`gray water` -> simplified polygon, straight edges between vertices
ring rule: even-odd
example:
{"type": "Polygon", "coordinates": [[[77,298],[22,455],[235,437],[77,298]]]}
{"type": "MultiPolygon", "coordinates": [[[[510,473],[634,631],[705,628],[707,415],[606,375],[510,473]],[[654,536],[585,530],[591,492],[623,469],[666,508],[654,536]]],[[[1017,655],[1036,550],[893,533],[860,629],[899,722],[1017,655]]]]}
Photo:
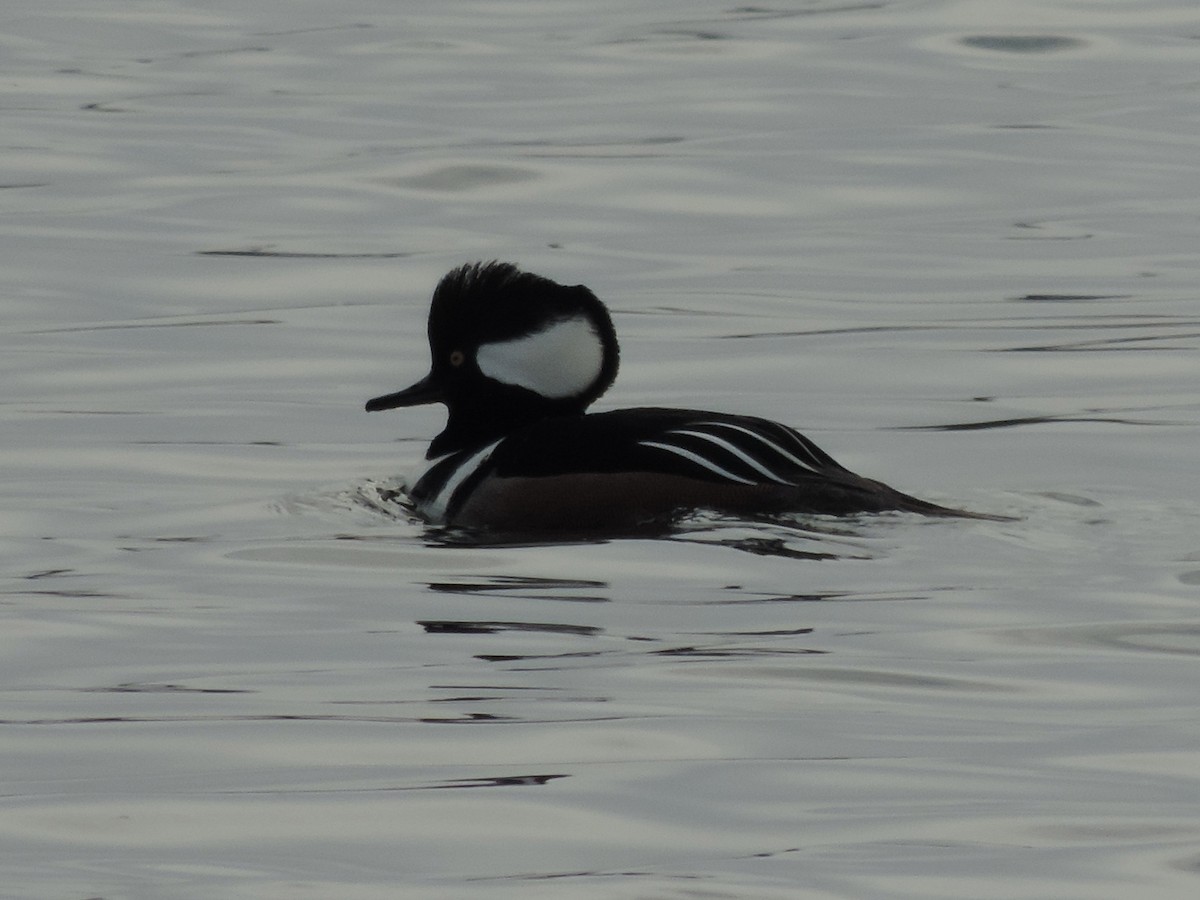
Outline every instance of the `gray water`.
{"type": "Polygon", "coordinates": [[[0,896],[29,898],[395,898],[1194,897],[1200,886],[1200,478],[1200,264],[1200,9],[1188,2],[789,2],[765,6],[683,2],[39,2],[12,0],[0,12],[0,371],[0,547],[0,896]],[[361,403],[424,374],[427,299],[440,274],[463,262],[496,257],[595,291],[609,303],[623,344],[622,376],[597,409],[656,403],[759,414],[797,426],[849,467],[935,501],[1020,517],[1014,522],[929,521],[901,515],[757,525],[698,515],[666,539],[484,546],[423,529],[386,498],[442,424],[440,407],[367,417],[361,403]]]}

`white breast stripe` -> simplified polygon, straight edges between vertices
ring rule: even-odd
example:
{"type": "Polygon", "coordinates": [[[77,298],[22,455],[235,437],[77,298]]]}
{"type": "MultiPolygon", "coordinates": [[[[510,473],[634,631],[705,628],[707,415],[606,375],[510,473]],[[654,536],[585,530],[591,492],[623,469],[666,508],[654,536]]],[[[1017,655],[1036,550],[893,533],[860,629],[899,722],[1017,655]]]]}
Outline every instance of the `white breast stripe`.
{"type": "Polygon", "coordinates": [[[583,315],[550,322],[543,330],[511,340],[480,345],[476,355],[476,361],[482,374],[497,381],[526,388],[548,398],[557,399],[580,395],[595,383],[602,370],[604,347],[592,322],[583,315]]]}
{"type": "Polygon", "coordinates": [[[791,484],[786,480],[782,478],[744,451],[725,439],[703,432],[684,429],[672,429],[668,434],[674,434],[692,436],[712,443],[724,449],[741,460],[766,477],[780,484],[791,484]]]}
{"type": "Polygon", "coordinates": [[[757,440],[796,465],[814,473],[819,473],[819,469],[813,464],[820,461],[814,457],[812,462],[802,460],[772,441],[760,434],[748,428],[730,423],[722,422],[702,423],[711,426],[719,426],[740,432],[757,440]]]}
{"type": "Polygon", "coordinates": [[[421,512],[434,523],[444,521],[447,509],[458,487],[485,463],[502,439],[499,439],[486,446],[459,464],[445,481],[435,495],[422,507],[421,512]]]}
{"type": "Polygon", "coordinates": [[[663,450],[674,454],[695,463],[725,479],[741,484],[752,485],[757,482],[735,475],[709,460],[685,448],[665,443],[644,440],[637,442],[642,446],[663,450]]]}

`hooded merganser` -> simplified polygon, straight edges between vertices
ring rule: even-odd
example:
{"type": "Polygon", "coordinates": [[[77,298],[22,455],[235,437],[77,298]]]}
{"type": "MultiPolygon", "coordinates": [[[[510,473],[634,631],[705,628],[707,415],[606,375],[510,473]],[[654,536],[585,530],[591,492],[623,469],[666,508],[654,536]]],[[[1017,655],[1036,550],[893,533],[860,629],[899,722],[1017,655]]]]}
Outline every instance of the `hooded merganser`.
{"type": "Polygon", "coordinates": [[[841,514],[903,510],[938,516],[975,516],[917,499],[845,469],[803,435],[782,424],[755,417],[680,409],[638,408],[588,414],[584,412],[613,382],[618,371],[619,344],[606,306],[586,287],[561,285],[503,262],[467,264],[448,273],[434,290],[427,328],[433,363],[428,375],[407,389],[369,400],[367,412],[441,402],[448,408],[448,425],[430,444],[423,467],[407,487],[414,509],[430,523],[515,532],[611,529],[667,522],[681,512],[704,509],[741,515],[796,513],[841,514]]]}

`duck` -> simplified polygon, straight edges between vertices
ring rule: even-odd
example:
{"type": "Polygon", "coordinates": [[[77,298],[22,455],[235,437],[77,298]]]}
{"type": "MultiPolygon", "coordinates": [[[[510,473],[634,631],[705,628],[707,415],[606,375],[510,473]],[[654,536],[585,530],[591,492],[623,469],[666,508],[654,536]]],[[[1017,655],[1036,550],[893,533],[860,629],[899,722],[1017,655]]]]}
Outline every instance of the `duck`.
{"type": "Polygon", "coordinates": [[[427,375],[405,389],[368,400],[367,412],[440,404],[447,408],[446,426],[432,440],[418,469],[405,486],[408,504],[427,524],[506,533],[572,533],[665,527],[696,511],[750,519],[800,515],[845,516],[896,511],[938,517],[990,518],[922,500],[845,468],[811,440],[787,425],[751,415],[665,407],[643,407],[587,412],[618,376],[620,349],[609,311],[593,292],[583,285],[563,285],[503,261],[464,264],[445,275],[433,291],[427,326],[432,365],[427,375]]]}

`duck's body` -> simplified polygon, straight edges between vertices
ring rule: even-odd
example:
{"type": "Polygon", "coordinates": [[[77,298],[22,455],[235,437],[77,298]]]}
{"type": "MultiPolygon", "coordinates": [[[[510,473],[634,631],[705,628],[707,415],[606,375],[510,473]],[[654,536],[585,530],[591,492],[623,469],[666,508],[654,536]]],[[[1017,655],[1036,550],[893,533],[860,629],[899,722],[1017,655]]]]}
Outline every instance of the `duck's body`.
{"type": "Polygon", "coordinates": [[[615,530],[668,521],[681,512],[702,509],[747,516],[793,512],[840,515],[895,510],[942,516],[972,515],[920,500],[849,471],[792,428],[760,418],[682,409],[641,408],[586,414],[586,407],[604,392],[616,376],[618,355],[615,333],[604,305],[583,286],[566,287],[501,263],[467,265],[446,275],[435,292],[428,326],[433,362],[430,375],[408,389],[369,401],[368,411],[437,402],[448,406],[448,427],[431,443],[424,467],[408,488],[414,509],[429,522],[511,532],[615,530]]]}

